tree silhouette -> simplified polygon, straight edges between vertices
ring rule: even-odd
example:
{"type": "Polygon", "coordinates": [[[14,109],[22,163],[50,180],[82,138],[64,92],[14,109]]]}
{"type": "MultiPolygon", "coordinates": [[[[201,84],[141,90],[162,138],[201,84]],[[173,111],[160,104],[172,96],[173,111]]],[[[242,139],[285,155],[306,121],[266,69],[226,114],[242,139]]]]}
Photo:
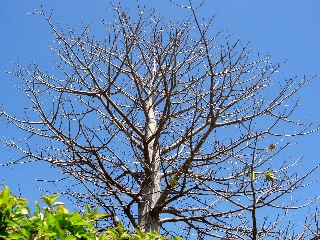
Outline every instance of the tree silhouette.
{"type": "MultiPolygon", "coordinates": [[[[298,104],[293,95],[311,79],[295,82],[295,78],[276,80],[280,65],[270,63],[270,55],[256,56],[247,45],[238,40],[234,41],[227,32],[222,31],[212,34],[212,18],[202,23],[197,15],[197,9],[191,5],[185,8],[175,6],[177,11],[189,11],[189,18],[175,23],[160,18],[153,10],[137,9],[138,14],[131,16],[132,11],[114,5],[114,19],[113,23],[103,22],[106,31],[104,40],[96,40],[89,32],[89,27],[84,25],[80,34],[71,27],[59,27],[52,23],[51,18],[42,11],[38,11],[47,21],[55,37],[53,50],[58,57],[54,74],[42,70],[35,62],[26,68],[17,64],[18,68],[13,74],[23,81],[22,87],[33,106],[25,109],[25,118],[18,118],[1,109],[1,114],[12,124],[29,134],[22,142],[7,141],[6,145],[19,149],[27,161],[45,161],[81,183],[84,187],[84,192],[74,191],[71,186],[66,193],[79,201],[99,205],[111,214],[110,221],[117,222],[119,218],[125,218],[135,227],[147,231],[152,230],[174,232],[188,238],[209,236],[224,239],[260,239],[266,237],[278,237],[285,233],[279,227],[290,209],[295,209],[313,203],[314,199],[302,203],[294,199],[290,201],[285,197],[307,185],[306,179],[317,167],[302,176],[298,175],[295,168],[299,161],[278,154],[290,145],[294,137],[315,131],[311,124],[305,124],[290,118],[298,104]],[[261,216],[257,212],[262,208],[270,214],[261,216]]],[[[288,229],[285,236],[294,236],[288,229]]],[[[7,164],[19,163],[20,159],[7,164]]]]}

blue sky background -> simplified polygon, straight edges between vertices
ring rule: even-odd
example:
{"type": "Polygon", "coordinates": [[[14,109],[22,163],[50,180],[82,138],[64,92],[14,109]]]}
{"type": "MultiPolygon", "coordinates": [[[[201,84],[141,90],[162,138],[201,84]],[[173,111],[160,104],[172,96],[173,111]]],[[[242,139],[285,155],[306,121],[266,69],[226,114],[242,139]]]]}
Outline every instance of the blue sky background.
{"type": "MultiPolygon", "coordinates": [[[[320,73],[320,1],[316,0],[301,1],[293,0],[271,0],[267,1],[253,0],[243,1],[237,0],[207,0],[206,6],[200,9],[200,16],[209,17],[216,14],[213,26],[213,33],[226,28],[233,35],[234,39],[242,38],[244,42],[251,41],[250,46],[258,53],[264,54],[268,52],[273,56],[271,60],[275,63],[287,61],[281,69],[281,73],[277,75],[279,80],[297,75],[297,82],[305,76],[309,77],[320,73]]],[[[63,27],[67,23],[74,27],[81,27],[81,20],[85,23],[92,23],[92,31],[97,30],[102,18],[112,21],[111,14],[105,10],[111,7],[109,1],[99,0],[59,0],[51,1],[1,0],[0,14],[0,103],[13,114],[19,114],[26,100],[21,91],[17,91],[14,85],[18,83],[17,79],[4,72],[15,69],[13,62],[18,61],[22,66],[27,66],[32,60],[51,70],[53,66],[52,59],[53,54],[49,48],[52,38],[51,31],[44,19],[37,15],[26,14],[32,12],[42,4],[44,10],[48,13],[53,9],[53,23],[59,22],[63,27]]],[[[57,178],[57,173],[45,164],[37,163],[33,164],[19,165],[15,167],[0,167],[0,180],[3,179],[4,184],[9,185],[15,194],[19,192],[32,201],[39,198],[40,194],[37,186],[43,187],[50,186],[38,183],[34,179],[53,179],[57,178]]],[[[317,77],[314,81],[298,93],[302,104],[296,114],[297,118],[320,123],[320,77],[317,77]]],[[[296,144],[290,148],[290,155],[297,158],[304,156],[304,162],[300,170],[308,169],[319,163],[319,144],[320,132],[297,139],[296,144]]],[[[139,2],[149,8],[154,7],[162,16],[171,19],[183,18],[187,13],[186,11],[179,11],[167,0],[144,0],[139,2]]],[[[6,128],[6,122],[0,122],[0,136],[11,137],[19,137],[19,132],[6,128]]],[[[12,152],[0,145],[0,162],[5,162],[7,158],[16,156],[16,152],[12,152]]],[[[136,1],[121,1],[123,5],[128,6],[135,5],[136,1]]],[[[315,184],[313,188],[316,192],[320,192],[320,184],[315,184]]]]}

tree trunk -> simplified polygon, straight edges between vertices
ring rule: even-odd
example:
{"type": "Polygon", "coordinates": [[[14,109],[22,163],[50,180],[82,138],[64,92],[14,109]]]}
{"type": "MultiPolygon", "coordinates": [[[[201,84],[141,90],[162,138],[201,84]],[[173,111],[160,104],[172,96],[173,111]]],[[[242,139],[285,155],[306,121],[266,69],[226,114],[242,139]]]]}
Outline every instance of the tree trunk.
{"type": "MultiPolygon", "coordinates": [[[[142,192],[141,200],[138,205],[138,218],[139,226],[142,231],[149,232],[153,230],[159,232],[161,227],[159,214],[152,211],[160,197],[161,174],[160,176],[160,163],[159,146],[157,141],[155,140],[154,135],[157,129],[157,123],[155,117],[155,111],[153,102],[154,86],[154,76],[153,76],[149,85],[149,91],[147,100],[146,105],[147,110],[146,123],[146,132],[147,146],[147,156],[145,156],[146,168],[150,169],[149,173],[145,172],[146,183],[147,183],[142,192]],[[153,138],[151,142],[149,138],[153,138]]],[[[153,71],[153,75],[155,74],[156,68],[154,62],[153,71]]]]}
{"type": "Polygon", "coordinates": [[[149,232],[153,230],[160,231],[160,220],[159,215],[152,212],[160,196],[160,162],[157,160],[151,164],[152,173],[151,174],[151,179],[150,183],[146,186],[142,192],[141,200],[139,203],[138,208],[139,222],[139,226],[142,231],[149,232]]]}

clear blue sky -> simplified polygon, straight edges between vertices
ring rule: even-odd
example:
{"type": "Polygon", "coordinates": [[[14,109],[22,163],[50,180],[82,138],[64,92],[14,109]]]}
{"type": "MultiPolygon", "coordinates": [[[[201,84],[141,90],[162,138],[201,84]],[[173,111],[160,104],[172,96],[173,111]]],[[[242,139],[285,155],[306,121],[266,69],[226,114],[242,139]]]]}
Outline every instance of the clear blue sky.
{"type": "MultiPolygon", "coordinates": [[[[216,32],[222,29],[227,29],[236,38],[240,37],[245,41],[251,41],[250,46],[261,54],[268,52],[273,56],[271,60],[275,63],[287,61],[278,77],[288,78],[294,76],[298,76],[297,80],[320,73],[320,0],[301,1],[293,0],[271,0],[267,1],[251,0],[244,1],[228,0],[207,0],[206,6],[199,11],[205,17],[216,15],[212,30],[216,32]]],[[[41,16],[26,14],[32,12],[42,4],[44,9],[49,13],[53,8],[53,22],[60,22],[63,27],[66,22],[75,27],[80,27],[80,21],[87,23],[93,22],[93,31],[100,22],[101,17],[112,21],[111,15],[105,9],[110,8],[109,1],[99,0],[64,0],[46,1],[2,0],[0,12],[0,103],[13,114],[20,114],[25,99],[22,93],[16,90],[13,85],[17,83],[16,79],[5,72],[15,68],[13,62],[17,61],[25,66],[32,60],[50,68],[54,65],[51,60],[52,53],[49,49],[52,38],[49,27],[41,16]]],[[[37,183],[34,179],[47,178],[55,178],[57,173],[44,164],[36,164],[18,165],[12,168],[0,168],[0,178],[16,192],[19,184],[23,196],[32,200],[38,199],[40,194],[36,186],[47,186],[37,183]]],[[[299,94],[302,104],[297,113],[297,118],[320,122],[320,77],[317,77],[312,83],[304,88],[299,94]]],[[[298,157],[304,156],[305,162],[302,166],[309,168],[319,162],[320,138],[320,131],[304,138],[297,139],[297,144],[290,149],[291,156],[298,157]]],[[[183,17],[183,12],[177,12],[168,0],[154,1],[150,0],[139,1],[148,8],[154,7],[163,17],[178,19],[183,17]]],[[[19,137],[18,132],[7,129],[5,122],[0,122],[0,135],[8,137],[19,137]]],[[[0,151],[0,162],[4,162],[9,157],[15,157],[15,153],[1,146],[0,151]]],[[[120,1],[128,6],[137,1],[120,1]]],[[[314,190],[320,192],[320,185],[316,184],[314,190]]]]}

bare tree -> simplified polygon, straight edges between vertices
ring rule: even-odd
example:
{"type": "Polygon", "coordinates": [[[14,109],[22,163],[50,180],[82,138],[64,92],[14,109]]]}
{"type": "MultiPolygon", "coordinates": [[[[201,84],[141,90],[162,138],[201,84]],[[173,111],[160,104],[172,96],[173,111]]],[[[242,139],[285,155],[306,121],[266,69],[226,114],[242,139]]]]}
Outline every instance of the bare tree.
{"type": "MultiPolygon", "coordinates": [[[[192,4],[181,11],[190,11],[190,18],[176,23],[165,20],[153,11],[139,8],[137,16],[130,17],[129,10],[114,5],[114,19],[112,23],[103,22],[105,29],[105,38],[99,42],[89,32],[89,27],[84,26],[80,35],[71,27],[65,28],[53,25],[50,16],[38,11],[47,21],[55,37],[53,50],[58,57],[54,74],[44,71],[35,63],[26,68],[19,65],[14,75],[23,81],[22,87],[33,105],[26,109],[24,118],[14,117],[2,109],[1,114],[11,123],[29,134],[22,142],[7,141],[7,145],[19,149],[27,161],[45,161],[81,183],[86,188],[84,192],[73,191],[71,186],[66,193],[76,198],[79,203],[86,201],[97,204],[113,215],[112,221],[117,222],[119,217],[126,218],[132,225],[146,231],[162,229],[171,233],[199,239],[209,236],[221,239],[260,239],[267,237],[278,237],[285,233],[288,238],[293,237],[293,231],[280,229],[281,221],[285,221],[287,211],[312,204],[317,198],[302,202],[293,196],[291,200],[286,197],[309,184],[305,179],[318,168],[313,168],[300,176],[295,168],[300,160],[294,160],[279,153],[291,144],[293,137],[313,132],[312,125],[293,120],[291,116],[298,104],[294,97],[298,90],[311,79],[305,79],[296,83],[294,78],[276,81],[280,65],[271,64],[269,55],[265,55],[254,60],[250,48],[239,40],[235,41],[224,31],[212,34],[211,19],[201,23],[192,4]],[[263,215],[257,213],[265,208],[263,215]],[[294,132],[285,131],[290,127],[294,132]]],[[[7,164],[19,163],[20,159],[7,164]]]]}

